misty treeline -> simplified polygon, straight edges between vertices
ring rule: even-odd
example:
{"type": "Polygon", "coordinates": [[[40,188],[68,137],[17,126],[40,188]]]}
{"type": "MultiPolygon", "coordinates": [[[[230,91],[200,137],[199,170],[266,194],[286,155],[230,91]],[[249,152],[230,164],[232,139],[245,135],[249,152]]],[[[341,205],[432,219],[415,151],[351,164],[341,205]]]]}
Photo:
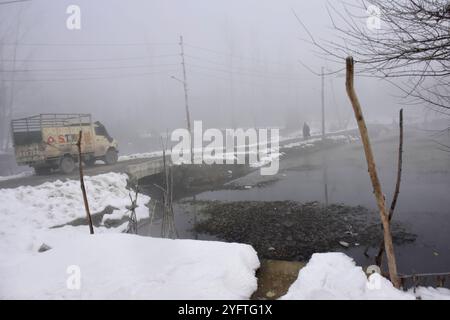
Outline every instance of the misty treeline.
{"type": "MultiPolygon", "coordinates": [[[[206,0],[192,1],[173,0],[135,1],[132,6],[126,2],[101,0],[95,2],[83,0],[78,1],[82,14],[82,30],[68,31],[65,24],[67,1],[54,2],[45,0],[3,5],[0,9],[0,109],[1,116],[0,148],[4,149],[8,140],[10,119],[41,113],[68,112],[92,113],[95,120],[100,120],[121,143],[121,151],[126,153],[127,142],[142,140],[142,145],[148,146],[147,136],[155,136],[155,145],[159,146],[159,133],[185,126],[183,86],[171,77],[182,78],[179,38],[183,34],[185,41],[185,54],[190,105],[193,120],[202,120],[206,126],[217,128],[287,126],[299,130],[304,122],[320,121],[320,94],[314,84],[320,85],[320,80],[304,71],[298,63],[297,59],[307,60],[309,54],[297,40],[298,32],[288,1],[275,2],[250,0],[242,1],[235,0],[211,2],[206,0]]],[[[329,125],[333,128],[344,126],[351,117],[348,111],[338,111],[334,104],[329,110],[329,125]]],[[[324,16],[323,4],[300,3],[296,5],[317,15],[324,16]]],[[[344,93],[336,91],[336,101],[345,101],[344,93]]],[[[331,80],[327,80],[327,86],[332,86],[331,80]]]]}
{"type": "MultiPolygon", "coordinates": [[[[182,78],[179,39],[180,34],[184,36],[187,77],[192,120],[203,120],[206,127],[218,128],[284,126],[299,130],[304,122],[320,122],[320,79],[303,68],[299,61],[317,71],[324,65],[327,70],[342,67],[348,54],[354,56],[358,75],[384,78],[395,85],[393,91],[409,98],[400,100],[403,106],[407,103],[426,105],[441,113],[448,114],[448,79],[449,14],[444,0],[373,0],[362,2],[328,1],[328,13],[325,0],[305,2],[249,0],[207,1],[161,1],[138,1],[133,5],[123,2],[79,1],[83,17],[89,17],[78,34],[65,30],[65,9],[68,2],[32,1],[0,7],[0,149],[4,150],[9,140],[9,123],[12,118],[47,112],[92,113],[95,120],[101,120],[121,144],[121,151],[129,152],[127,142],[137,143],[140,138],[143,146],[148,147],[147,136],[153,136],[158,146],[160,133],[185,126],[183,86],[171,77],[182,78]],[[312,47],[299,40],[299,29],[292,8],[309,28],[310,39],[331,62],[317,58],[312,47]],[[366,22],[370,4],[379,8],[380,29],[369,31],[366,22]],[[330,21],[338,36],[325,27],[330,21]],[[132,129],[123,123],[133,123],[132,129]]],[[[326,76],[325,101],[327,116],[327,129],[344,129],[352,120],[340,79],[326,76]]],[[[395,103],[389,93],[380,96],[374,88],[385,91],[386,87],[369,78],[361,81],[358,89],[366,98],[370,121],[377,116],[385,122],[396,117],[395,103]]]]}
{"type": "Polygon", "coordinates": [[[333,2],[328,3],[328,11],[333,27],[337,32],[336,38],[331,41],[320,41],[314,36],[314,32],[302,24],[309,36],[308,41],[320,49],[319,53],[329,59],[337,61],[342,61],[349,55],[353,56],[357,65],[359,76],[366,76],[384,79],[396,86],[403,93],[401,103],[405,105],[424,105],[446,116],[450,115],[450,0],[363,0],[359,1],[344,2],[339,5],[333,2]],[[369,17],[360,14],[364,11],[368,13],[369,17]]]}

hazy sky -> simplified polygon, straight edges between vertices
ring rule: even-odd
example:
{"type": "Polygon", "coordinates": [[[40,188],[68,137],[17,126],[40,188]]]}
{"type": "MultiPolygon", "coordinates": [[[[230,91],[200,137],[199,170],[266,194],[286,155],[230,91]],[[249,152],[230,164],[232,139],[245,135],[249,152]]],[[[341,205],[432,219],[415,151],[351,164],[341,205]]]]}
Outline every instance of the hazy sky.
{"type": "MultiPolygon", "coordinates": [[[[292,14],[292,8],[317,38],[332,39],[336,36],[331,28],[325,1],[251,0],[133,0],[126,1],[107,0],[32,0],[23,4],[0,5],[0,62],[3,91],[2,103],[9,103],[13,91],[14,117],[45,112],[91,112],[98,119],[106,123],[112,132],[127,129],[134,131],[171,129],[184,126],[184,98],[182,84],[172,79],[171,75],[182,79],[179,36],[184,37],[190,103],[192,119],[203,120],[210,126],[254,126],[283,125],[287,119],[298,118],[299,126],[302,121],[320,122],[320,79],[300,65],[299,59],[316,71],[322,66],[333,69],[339,67],[321,60],[311,51],[315,48],[301,40],[307,36],[292,14]],[[81,8],[81,30],[68,30],[66,26],[66,8],[73,3],[81,8]],[[16,48],[16,63],[12,62],[16,48]],[[11,91],[11,79],[16,79],[11,91]],[[18,47],[14,46],[17,37],[18,47]]],[[[357,79],[358,89],[368,120],[392,120],[399,107],[388,85],[376,80],[357,79]]],[[[326,82],[326,106],[329,123],[344,123],[353,117],[346,97],[343,78],[327,77],[326,82]]]]}

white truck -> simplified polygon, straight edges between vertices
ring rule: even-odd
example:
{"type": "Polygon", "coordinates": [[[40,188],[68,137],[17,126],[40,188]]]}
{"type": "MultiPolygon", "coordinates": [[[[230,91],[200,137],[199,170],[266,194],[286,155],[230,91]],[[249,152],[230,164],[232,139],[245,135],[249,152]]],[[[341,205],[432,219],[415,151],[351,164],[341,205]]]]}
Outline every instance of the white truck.
{"type": "Polygon", "coordinates": [[[27,165],[33,167],[37,174],[42,174],[49,173],[51,169],[59,169],[64,173],[70,173],[75,169],[75,165],[79,160],[77,145],[80,129],[82,132],[82,142],[81,146],[82,156],[82,160],[86,165],[90,166],[95,164],[96,160],[101,160],[108,164],[114,164],[118,158],[118,143],[108,133],[105,127],[99,121],[92,123],[90,114],[40,114],[34,116],[12,120],[11,127],[16,159],[18,165],[27,165]]]}

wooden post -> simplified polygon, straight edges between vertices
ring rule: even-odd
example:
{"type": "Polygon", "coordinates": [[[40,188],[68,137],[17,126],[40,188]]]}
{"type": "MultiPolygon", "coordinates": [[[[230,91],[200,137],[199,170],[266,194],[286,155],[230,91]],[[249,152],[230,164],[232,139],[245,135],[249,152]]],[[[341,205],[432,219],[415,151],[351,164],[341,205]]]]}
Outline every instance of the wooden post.
{"type": "Polygon", "coordinates": [[[83,169],[82,164],[81,144],[82,138],[82,130],[80,130],[79,134],[79,138],[77,144],[79,156],[79,165],[80,183],[83,196],[84,203],[85,209],[90,231],[90,234],[94,234],[94,232],[92,220],[90,212],[89,207],[86,191],[84,181],[83,169]]]}
{"type": "Polygon", "coordinates": [[[397,273],[397,269],[390,227],[389,218],[386,210],[385,201],[376,169],[375,162],[369,139],[368,132],[362,112],[361,107],[354,88],[354,84],[353,80],[354,76],[354,61],[352,57],[348,57],[346,60],[346,90],[352,105],[359,129],[364,148],[365,156],[367,161],[368,169],[372,184],[383,227],[385,248],[387,259],[390,278],[391,281],[396,288],[400,288],[401,283],[397,273]]]}

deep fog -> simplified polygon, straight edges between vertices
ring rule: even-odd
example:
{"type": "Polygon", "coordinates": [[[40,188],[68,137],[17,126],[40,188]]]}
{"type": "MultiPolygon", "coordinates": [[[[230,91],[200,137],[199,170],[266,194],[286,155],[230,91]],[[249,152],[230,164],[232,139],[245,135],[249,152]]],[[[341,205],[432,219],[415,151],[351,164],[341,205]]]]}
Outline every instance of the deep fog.
{"type": "MultiPolygon", "coordinates": [[[[304,121],[320,126],[321,81],[319,77],[303,66],[304,64],[317,73],[322,66],[327,70],[336,70],[344,66],[323,59],[315,53],[315,48],[305,40],[307,35],[293,15],[294,10],[316,38],[333,40],[336,35],[332,28],[325,1],[236,1],[177,0],[127,1],[64,1],[35,0],[0,6],[0,51],[1,73],[0,102],[3,110],[12,108],[12,118],[52,112],[92,113],[95,119],[104,122],[111,132],[121,140],[132,140],[136,135],[155,134],[185,126],[184,98],[183,85],[171,77],[182,78],[179,38],[183,35],[190,107],[192,120],[203,120],[206,126],[223,128],[227,127],[300,126],[304,121]],[[69,15],[65,10],[74,3],[81,9],[81,30],[70,30],[65,26],[69,15]]],[[[358,88],[369,122],[392,122],[400,106],[395,88],[380,80],[359,78],[358,88]]],[[[352,121],[353,115],[345,94],[343,74],[325,76],[325,97],[327,128],[345,127],[352,121]]],[[[2,140],[8,136],[10,116],[9,111],[2,114],[2,140]]],[[[422,108],[414,107],[413,111],[422,116],[422,108]]]]}

